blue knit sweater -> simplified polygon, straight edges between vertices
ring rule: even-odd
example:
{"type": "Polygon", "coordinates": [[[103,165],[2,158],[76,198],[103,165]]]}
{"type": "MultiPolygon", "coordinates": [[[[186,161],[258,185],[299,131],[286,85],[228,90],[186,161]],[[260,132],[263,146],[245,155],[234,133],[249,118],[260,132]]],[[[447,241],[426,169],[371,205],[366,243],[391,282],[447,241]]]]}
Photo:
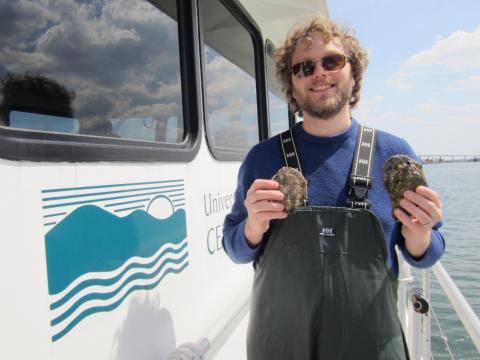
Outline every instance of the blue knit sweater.
{"type": "MultiPolygon", "coordinates": [[[[352,118],[352,125],[342,134],[331,137],[318,137],[306,133],[300,123],[294,127],[294,136],[303,171],[308,181],[308,197],[310,206],[331,206],[344,207],[347,199],[348,182],[359,126],[356,120],[352,118]]],[[[388,256],[387,265],[398,277],[398,262],[395,250],[395,245],[399,246],[407,262],[413,266],[423,268],[432,266],[443,254],[445,245],[442,235],[438,232],[441,222],[435,225],[429,249],[422,258],[414,258],[406,250],[399,223],[393,220],[390,200],[384,188],[382,169],[385,162],[392,155],[403,154],[418,160],[418,157],[406,141],[385,132],[377,130],[373,174],[373,183],[367,197],[372,203],[371,210],[379,219],[384,229],[388,256]]],[[[234,204],[230,213],[225,218],[223,233],[223,247],[232,260],[237,263],[248,263],[257,260],[262,250],[261,245],[253,248],[247,244],[244,234],[244,228],[247,216],[244,200],[248,190],[255,179],[270,179],[284,165],[278,135],[256,145],[250,150],[240,167],[234,204]]]]}

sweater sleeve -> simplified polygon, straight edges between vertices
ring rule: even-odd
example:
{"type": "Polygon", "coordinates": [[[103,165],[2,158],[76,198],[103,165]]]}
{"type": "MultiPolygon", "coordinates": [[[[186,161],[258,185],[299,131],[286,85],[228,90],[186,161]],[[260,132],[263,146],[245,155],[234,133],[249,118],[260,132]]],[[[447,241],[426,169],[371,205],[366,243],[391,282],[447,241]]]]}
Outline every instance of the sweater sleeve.
{"type": "Polygon", "coordinates": [[[403,255],[406,261],[411,265],[418,268],[428,268],[432,266],[440,259],[444,252],[445,248],[445,241],[442,235],[438,230],[442,223],[443,222],[439,222],[432,230],[432,234],[430,243],[425,254],[420,258],[416,258],[411,255],[406,248],[404,241],[402,241],[400,246],[403,255]]]}
{"type": "Polygon", "coordinates": [[[247,192],[254,180],[253,174],[251,170],[251,151],[246,157],[239,170],[237,186],[235,193],[235,200],[231,211],[225,218],[223,226],[223,246],[228,256],[236,263],[249,263],[256,259],[260,249],[260,245],[254,248],[250,247],[246,240],[244,233],[245,224],[248,214],[244,204],[245,197],[247,192]]]}

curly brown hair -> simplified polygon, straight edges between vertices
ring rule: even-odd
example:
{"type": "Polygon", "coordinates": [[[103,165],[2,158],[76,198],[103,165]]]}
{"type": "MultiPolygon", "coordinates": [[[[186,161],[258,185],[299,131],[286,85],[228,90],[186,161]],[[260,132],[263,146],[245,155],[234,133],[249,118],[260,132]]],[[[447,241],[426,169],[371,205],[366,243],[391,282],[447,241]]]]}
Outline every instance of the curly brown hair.
{"type": "Polygon", "coordinates": [[[365,49],[362,48],[359,41],[356,37],[353,29],[345,27],[340,27],[338,24],[327,18],[318,16],[313,18],[305,25],[295,27],[288,33],[287,38],[282,46],[275,50],[274,57],[276,65],[276,76],[281,85],[283,91],[289,104],[290,109],[293,113],[302,112],[293,96],[293,90],[291,68],[291,62],[293,53],[299,44],[303,44],[308,46],[313,43],[312,35],[319,33],[327,43],[333,39],[338,39],[347,53],[352,70],[353,78],[355,83],[349,105],[353,109],[360,99],[360,94],[361,84],[365,70],[368,64],[368,55],[365,49]]]}

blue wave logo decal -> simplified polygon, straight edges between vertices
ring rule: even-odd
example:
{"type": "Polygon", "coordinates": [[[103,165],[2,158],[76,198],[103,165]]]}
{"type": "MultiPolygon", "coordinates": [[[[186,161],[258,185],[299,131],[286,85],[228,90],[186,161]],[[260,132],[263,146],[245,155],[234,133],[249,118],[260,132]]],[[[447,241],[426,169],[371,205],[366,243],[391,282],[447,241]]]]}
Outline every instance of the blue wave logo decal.
{"type": "Polygon", "coordinates": [[[85,318],[96,313],[115,310],[134,290],[150,290],[159,285],[165,276],[182,272],[188,265],[185,203],[182,180],[159,182],[107,185],[77,188],[43,190],[42,194],[48,194],[43,199],[44,218],[49,219],[44,225],[47,231],[45,237],[50,305],[52,315],[51,324],[53,331],[52,341],[57,341],[68,333],[85,318]]]}

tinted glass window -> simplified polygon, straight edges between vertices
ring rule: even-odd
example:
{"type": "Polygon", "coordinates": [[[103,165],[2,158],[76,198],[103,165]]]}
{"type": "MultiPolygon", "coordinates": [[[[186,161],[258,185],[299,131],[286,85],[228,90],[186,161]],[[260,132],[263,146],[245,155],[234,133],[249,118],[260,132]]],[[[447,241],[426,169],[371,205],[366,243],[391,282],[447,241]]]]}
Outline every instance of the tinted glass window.
{"type": "Polygon", "coordinates": [[[176,2],[172,0],[161,0],[161,8],[141,0],[62,0],[53,2],[20,0],[16,1],[0,0],[0,125],[23,129],[175,143],[183,140],[184,130],[178,36],[178,28],[176,20],[176,2]]]}
{"type": "Polygon", "coordinates": [[[252,38],[249,33],[238,21],[219,1],[211,0],[200,1],[204,40],[206,105],[206,122],[207,134],[210,146],[214,153],[224,151],[244,153],[251,147],[259,141],[256,90],[254,49],[252,38]]]}
{"type": "Polygon", "coordinates": [[[266,41],[266,57],[267,79],[269,102],[270,137],[276,135],[288,129],[289,128],[288,111],[288,106],[282,93],[280,84],[276,78],[276,66],[273,58],[274,46],[268,38],[266,41]]]}
{"type": "Polygon", "coordinates": [[[288,107],[286,102],[281,98],[269,91],[269,108],[270,130],[270,136],[273,136],[283,132],[289,128],[288,115],[288,107]]]}

